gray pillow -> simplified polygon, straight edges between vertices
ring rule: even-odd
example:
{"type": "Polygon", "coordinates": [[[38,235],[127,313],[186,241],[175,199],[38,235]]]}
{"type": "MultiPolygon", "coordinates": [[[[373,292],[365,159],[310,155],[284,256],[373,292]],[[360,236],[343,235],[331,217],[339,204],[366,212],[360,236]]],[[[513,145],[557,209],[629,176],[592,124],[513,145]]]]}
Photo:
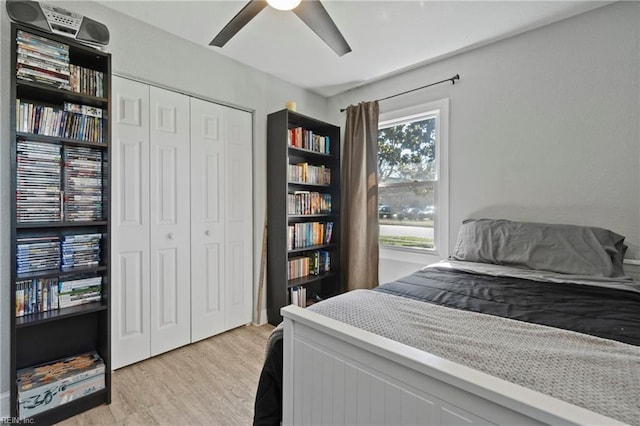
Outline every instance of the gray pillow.
{"type": "Polygon", "coordinates": [[[451,259],[456,260],[504,265],[528,269],[534,269],[576,275],[586,275],[602,277],[623,277],[624,273],[622,264],[627,247],[624,243],[625,237],[603,228],[558,224],[550,224],[488,219],[470,219],[463,222],[451,259]]]}

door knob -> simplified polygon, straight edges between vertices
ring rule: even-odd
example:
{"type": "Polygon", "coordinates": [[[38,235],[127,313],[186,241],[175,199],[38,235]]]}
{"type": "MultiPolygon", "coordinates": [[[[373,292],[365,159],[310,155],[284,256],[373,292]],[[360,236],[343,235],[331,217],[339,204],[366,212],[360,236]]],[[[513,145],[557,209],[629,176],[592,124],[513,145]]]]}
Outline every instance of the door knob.
{"type": "Polygon", "coordinates": [[[210,230],[205,230],[205,232],[204,232],[206,236],[209,236],[210,234],[210,230]]]}
{"type": "Polygon", "coordinates": [[[168,233],[167,238],[170,240],[174,239],[173,238],[173,233],[168,233]]]}

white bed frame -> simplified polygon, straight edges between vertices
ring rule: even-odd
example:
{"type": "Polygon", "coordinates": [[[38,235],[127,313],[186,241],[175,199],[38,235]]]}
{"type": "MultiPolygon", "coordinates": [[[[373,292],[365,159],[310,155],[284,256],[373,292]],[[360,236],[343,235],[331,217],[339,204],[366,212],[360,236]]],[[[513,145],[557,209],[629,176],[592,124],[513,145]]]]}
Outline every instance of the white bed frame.
{"type": "Polygon", "coordinates": [[[364,424],[419,425],[500,424],[509,425],[536,424],[565,424],[622,425],[623,423],[487,374],[295,306],[287,306],[281,310],[284,318],[283,425],[360,425],[364,424]]]}

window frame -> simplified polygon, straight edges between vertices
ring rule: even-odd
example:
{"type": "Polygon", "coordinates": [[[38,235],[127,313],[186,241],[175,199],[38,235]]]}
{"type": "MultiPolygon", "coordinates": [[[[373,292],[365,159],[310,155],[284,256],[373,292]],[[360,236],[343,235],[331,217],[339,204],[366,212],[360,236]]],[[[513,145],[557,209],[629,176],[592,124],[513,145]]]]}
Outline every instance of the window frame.
{"type": "MultiPolygon", "coordinates": [[[[436,121],[436,155],[435,180],[422,182],[435,182],[434,211],[434,249],[428,249],[400,247],[380,244],[380,258],[395,260],[406,262],[411,261],[418,263],[423,263],[430,257],[437,257],[444,260],[449,254],[449,167],[448,138],[449,116],[449,99],[446,98],[412,106],[380,113],[379,118],[378,129],[384,128],[413,121],[435,117],[436,121]]],[[[402,183],[382,184],[383,187],[393,187],[402,183]]],[[[382,185],[378,183],[379,189],[382,185]]]]}

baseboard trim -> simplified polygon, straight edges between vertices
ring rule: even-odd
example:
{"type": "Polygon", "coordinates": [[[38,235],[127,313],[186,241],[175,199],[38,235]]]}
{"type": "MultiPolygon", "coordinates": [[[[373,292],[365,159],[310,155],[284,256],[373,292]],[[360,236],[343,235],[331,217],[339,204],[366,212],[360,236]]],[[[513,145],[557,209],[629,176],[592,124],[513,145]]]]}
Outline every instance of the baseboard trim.
{"type": "Polygon", "coordinates": [[[257,317],[256,320],[252,323],[257,326],[263,325],[267,323],[267,310],[265,309],[264,308],[260,314],[260,323],[257,322],[257,317]]]}
{"type": "Polygon", "coordinates": [[[7,419],[10,415],[10,392],[8,391],[1,394],[0,395],[0,419],[7,419]]]}

